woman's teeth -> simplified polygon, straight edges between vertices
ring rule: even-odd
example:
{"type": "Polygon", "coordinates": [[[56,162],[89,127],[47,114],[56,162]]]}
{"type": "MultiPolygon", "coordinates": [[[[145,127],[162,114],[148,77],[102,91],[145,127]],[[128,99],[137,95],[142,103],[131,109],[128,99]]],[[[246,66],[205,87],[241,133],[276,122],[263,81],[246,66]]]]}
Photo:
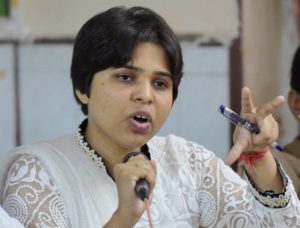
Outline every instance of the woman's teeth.
{"type": "Polygon", "coordinates": [[[135,120],[141,123],[146,123],[148,120],[149,119],[145,116],[140,115],[136,115],[134,118],[135,120]]]}

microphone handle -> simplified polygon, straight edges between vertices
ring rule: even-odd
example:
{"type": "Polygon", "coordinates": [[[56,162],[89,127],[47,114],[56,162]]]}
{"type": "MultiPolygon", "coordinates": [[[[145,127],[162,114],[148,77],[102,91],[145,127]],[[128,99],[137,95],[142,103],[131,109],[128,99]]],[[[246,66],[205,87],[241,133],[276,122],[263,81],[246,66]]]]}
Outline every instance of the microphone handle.
{"type": "MultiPolygon", "coordinates": [[[[149,185],[145,178],[140,178],[136,183],[135,188],[135,192],[140,199],[143,200],[146,198],[148,199],[150,194],[149,185]]],[[[147,156],[141,152],[129,152],[123,159],[123,163],[126,163],[129,159],[130,157],[140,155],[140,154],[144,156],[145,158],[145,159],[149,160],[147,156]]]]}

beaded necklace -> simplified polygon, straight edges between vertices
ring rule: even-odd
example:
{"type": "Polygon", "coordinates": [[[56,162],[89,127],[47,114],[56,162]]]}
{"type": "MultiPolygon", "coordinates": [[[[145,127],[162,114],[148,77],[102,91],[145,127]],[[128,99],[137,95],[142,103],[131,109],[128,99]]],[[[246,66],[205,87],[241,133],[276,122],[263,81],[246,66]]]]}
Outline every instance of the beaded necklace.
{"type": "Polygon", "coordinates": [[[87,141],[86,136],[85,138],[84,132],[87,126],[88,119],[85,119],[79,126],[76,133],[75,132],[75,137],[79,145],[82,149],[95,163],[95,164],[106,172],[106,168],[103,162],[103,160],[101,156],[91,147],[87,141]]]}
{"type": "MultiPolygon", "coordinates": [[[[76,141],[77,141],[79,145],[86,154],[93,160],[95,164],[106,172],[107,172],[105,165],[102,158],[89,144],[84,134],[86,127],[87,127],[88,119],[85,119],[79,126],[75,134],[76,141]]],[[[145,154],[148,158],[150,161],[151,159],[151,158],[147,144],[144,144],[141,149],[141,152],[145,154]]]]}

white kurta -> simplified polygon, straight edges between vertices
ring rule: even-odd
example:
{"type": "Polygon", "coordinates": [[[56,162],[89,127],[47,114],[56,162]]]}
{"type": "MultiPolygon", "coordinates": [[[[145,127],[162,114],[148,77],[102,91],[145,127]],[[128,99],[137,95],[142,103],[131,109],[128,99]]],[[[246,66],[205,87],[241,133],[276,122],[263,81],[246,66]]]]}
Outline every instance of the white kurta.
{"type": "Polygon", "coordinates": [[[4,211],[2,207],[0,207],[0,227],[3,228],[21,228],[25,227],[17,220],[18,219],[12,218],[4,211]]]}
{"type": "MultiPolygon", "coordinates": [[[[149,149],[152,159],[157,160],[157,176],[151,208],[154,227],[287,227],[300,227],[300,204],[289,178],[286,192],[290,197],[288,205],[282,208],[272,208],[264,206],[253,196],[257,194],[249,184],[242,179],[210,151],[199,145],[171,135],[167,137],[155,137],[148,142],[149,149]]],[[[34,225],[38,227],[48,226],[82,228],[80,227],[102,227],[110,218],[117,207],[118,197],[115,183],[107,174],[104,169],[99,168],[81,149],[73,135],[58,138],[53,140],[32,145],[19,147],[8,153],[0,172],[0,183],[1,203],[3,207],[10,215],[20,220],[25,226],[34,225]]],[[[145,213],[135,227],[149,227],[145,213]]]]}

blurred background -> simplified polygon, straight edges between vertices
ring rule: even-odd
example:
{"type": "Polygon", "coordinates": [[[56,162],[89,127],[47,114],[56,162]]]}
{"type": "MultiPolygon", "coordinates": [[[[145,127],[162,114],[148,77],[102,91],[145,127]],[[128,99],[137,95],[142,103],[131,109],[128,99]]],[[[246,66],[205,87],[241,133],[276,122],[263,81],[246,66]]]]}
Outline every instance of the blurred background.
{"type": "MultiPolygon", "coordinates": [[[[179,37],[183,50],[184,64],[184,77],[179,91],[179,95],[169,119],[158,135],[175,134],[204,145],[215,152],[219,157],[224,157],[231,145],[232,127],[225,118],[218,113],[218,107],[222,104],[240,112],[240,89],[245,85],[251,88],[255,104],[261,104],[280,94],[286,97],[289,89],[289,72],[293,54],[299,42],[298,32],[299,0],[187,0],[183,1],[175,0],[126,0],[50,0],[0,0],[0,156],[13,147],[48,139],[75,131],[83,116],[73,97],[69,71],[72,52],[72,45],[76,34],[85,21],[94,15],[113,6],[143,6],[151,8],[164,17],[179,37]]],[[[288,144],[300,131],[286,104],[275,112],[275,116],[280,125],[280,136],[278,143],[288,144]]]]}

